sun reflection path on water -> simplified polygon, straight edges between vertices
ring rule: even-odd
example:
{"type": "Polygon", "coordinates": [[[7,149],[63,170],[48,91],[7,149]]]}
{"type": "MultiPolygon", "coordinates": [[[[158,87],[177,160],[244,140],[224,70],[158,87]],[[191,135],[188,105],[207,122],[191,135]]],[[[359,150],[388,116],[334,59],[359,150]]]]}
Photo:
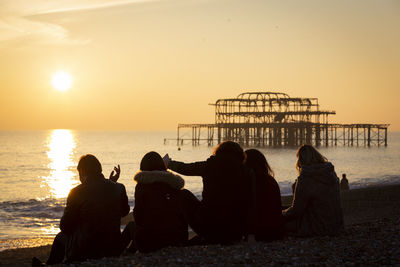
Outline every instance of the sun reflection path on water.
{"type": "Polygon", "coordinates": [[[70,130],[62,129],[58,129],[52,131],[48,145],[48,150],[47,154],[50,161],[48,166],[50,170],[50,175],[44,178],[45,183],[49,188],[49,193],[48,197],[59,198],[65,198],[71,189],[79,183],[76,170],[75,171],[76,164],[73,160],[74,151],[76,146],[73,134],[70,130]]]}

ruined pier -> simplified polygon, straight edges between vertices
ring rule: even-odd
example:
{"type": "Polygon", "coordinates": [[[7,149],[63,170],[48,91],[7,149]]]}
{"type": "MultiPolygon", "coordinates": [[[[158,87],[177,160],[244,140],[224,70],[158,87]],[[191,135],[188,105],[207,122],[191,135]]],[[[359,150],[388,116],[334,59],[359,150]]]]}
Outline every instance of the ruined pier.
{"type": "Polygon", "coordinates": [[[240,94],[237,98],[219,99],[213,105],[215,109],[215,124],[178,124],[177,135],[176,139],[165,139],[165,142],[175,140],[178,146],[188,143],[195,145],[205,144],[212,146],[217,143],[227,140],[235,141],[245,146],[276,147],[294,147],[303,144],[309,144],[317,146],[335,146],[339,145],[350,146],[387,146],[387,131],[390,124],[348,124],[328,123],[328,117],[337,113],[330,110],[321,110],[317,98],[294,98],[284,93],[268,92],[251,92],[240,94]]]}

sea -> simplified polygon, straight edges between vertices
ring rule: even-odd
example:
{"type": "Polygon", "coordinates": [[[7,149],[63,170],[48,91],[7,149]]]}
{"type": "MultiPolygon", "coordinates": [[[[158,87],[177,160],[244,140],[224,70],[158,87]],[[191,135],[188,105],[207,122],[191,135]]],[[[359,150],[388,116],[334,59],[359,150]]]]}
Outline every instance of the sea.
{"type": "MultiPolygon", "coordinates": [[[[176,142],[172,141],[165,142],[164,138],[175,138],[176,131],[83,131],[63,129],[37,131],[0,131],[0,250],[24,246],[32,246],[32,240],[51,240],[59,231],[59,221],[64,209],[68,192],[80,183],[76,168],[80,155],[93,154],[101,161],[104,174],[107,178],[115,165],[121,165],[121,176],[119,181],[125,185],[129,199],[130,206],[134,207],[134,194],[135,184],[132,177],[139,171],[139,163],[146,152],[155,151],[163,155],[167,153],[172,159],[185,162],[203,161],[211,155],[214,148],[205,144],[197,146],[186,144],[178,147],[176,142]]],[[[344,146],[322,147],[318,150],[332,162],[339,177],[345,173],[350,183],[350,188],[359,188],[375,185],[400,184],[400,132],[388,132],[388,146],[368,146],[344,146]]],[[[279,184],[282,196],[291,194],[291,185],[298,175],[295,168],[296,156],[296,148],[258,148],[263,152],[275,173],[275,177],[279,184]]],[[[202,189],[201,177],[184,177],[187,188],[200,198],[202,189]]]]}

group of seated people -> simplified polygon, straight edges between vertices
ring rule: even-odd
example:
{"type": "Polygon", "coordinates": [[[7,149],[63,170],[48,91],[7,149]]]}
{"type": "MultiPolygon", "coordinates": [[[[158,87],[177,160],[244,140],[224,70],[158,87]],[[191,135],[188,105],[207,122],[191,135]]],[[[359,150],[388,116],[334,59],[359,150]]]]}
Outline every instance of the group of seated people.
{"type": "MultiPolygon", "coordinates": [[[[282,239],[288,234],[302,236],[335,235],[343,228],[343,218],[340,200],[340,191],[339,180],[331,163],[313,147],[309,145],[303,145],[298,149],[296,166],[299,175],[295,182],[293,202],[290,207],[282,208],[279,185],[274,178],[274,174],[263,153],[256,149],[243,150],[237,142],[225,141],[217,146],[212,155],[205,162],[185,163],[173,160],[166,154],[163,159],[157,152],[150,152],[144,155],[140,163],[140,171],[133,176],[136,183],[133,216],[134,220],[128,223],[121,234],[120,227],[121,219],[130,212],[125,186],[117,182],[120,174],[120,167],[115,167],[108,180],[103,176],[101,164],[96,157],[89,154],[81,157],[77,167],[81,184],[70,191],[60,225],[61,232],[55,237],[47,264],[51,265],[63,262],[82,261],[88,259],[117,256],[124,252],[151,252],[167,246],[186,246],[204,244],[231,244],[243,240],[270,241],[282,239]],[[201,200],[184,187],[185,180],[177,174],[188,176],[202,176],[203,188],[201,200]],[[189,226],[196,235],[189,240],[189,226]]],[[[41,263],[35,257],[32,263],[41,263]]]]}

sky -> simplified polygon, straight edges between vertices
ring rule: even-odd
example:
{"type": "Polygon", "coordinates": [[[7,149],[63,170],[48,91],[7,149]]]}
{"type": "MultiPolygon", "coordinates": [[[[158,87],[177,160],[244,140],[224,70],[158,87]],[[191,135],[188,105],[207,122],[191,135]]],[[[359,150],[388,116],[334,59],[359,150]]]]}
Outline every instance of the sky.
{"type": "Polygon", "coordinates": [[[221,98],[232,98],[244,92],[261,91],[283,92],[293,97],[317,97],[322,109],[337,111],[330,121],[341,123],[389,123],[389,131],[400,131],[400,0],[313,1],[283,0],[276,1],[260,0],[73,0],[0,0],[0,130],[73,129],[96,130],[175,130],[178,123],[214,123],[214,109],[210,104],[221,98]],[[64,92],[56,91],[51,84],[52,75],[61,69],[72,76],[72,87],[64,92]]]}

